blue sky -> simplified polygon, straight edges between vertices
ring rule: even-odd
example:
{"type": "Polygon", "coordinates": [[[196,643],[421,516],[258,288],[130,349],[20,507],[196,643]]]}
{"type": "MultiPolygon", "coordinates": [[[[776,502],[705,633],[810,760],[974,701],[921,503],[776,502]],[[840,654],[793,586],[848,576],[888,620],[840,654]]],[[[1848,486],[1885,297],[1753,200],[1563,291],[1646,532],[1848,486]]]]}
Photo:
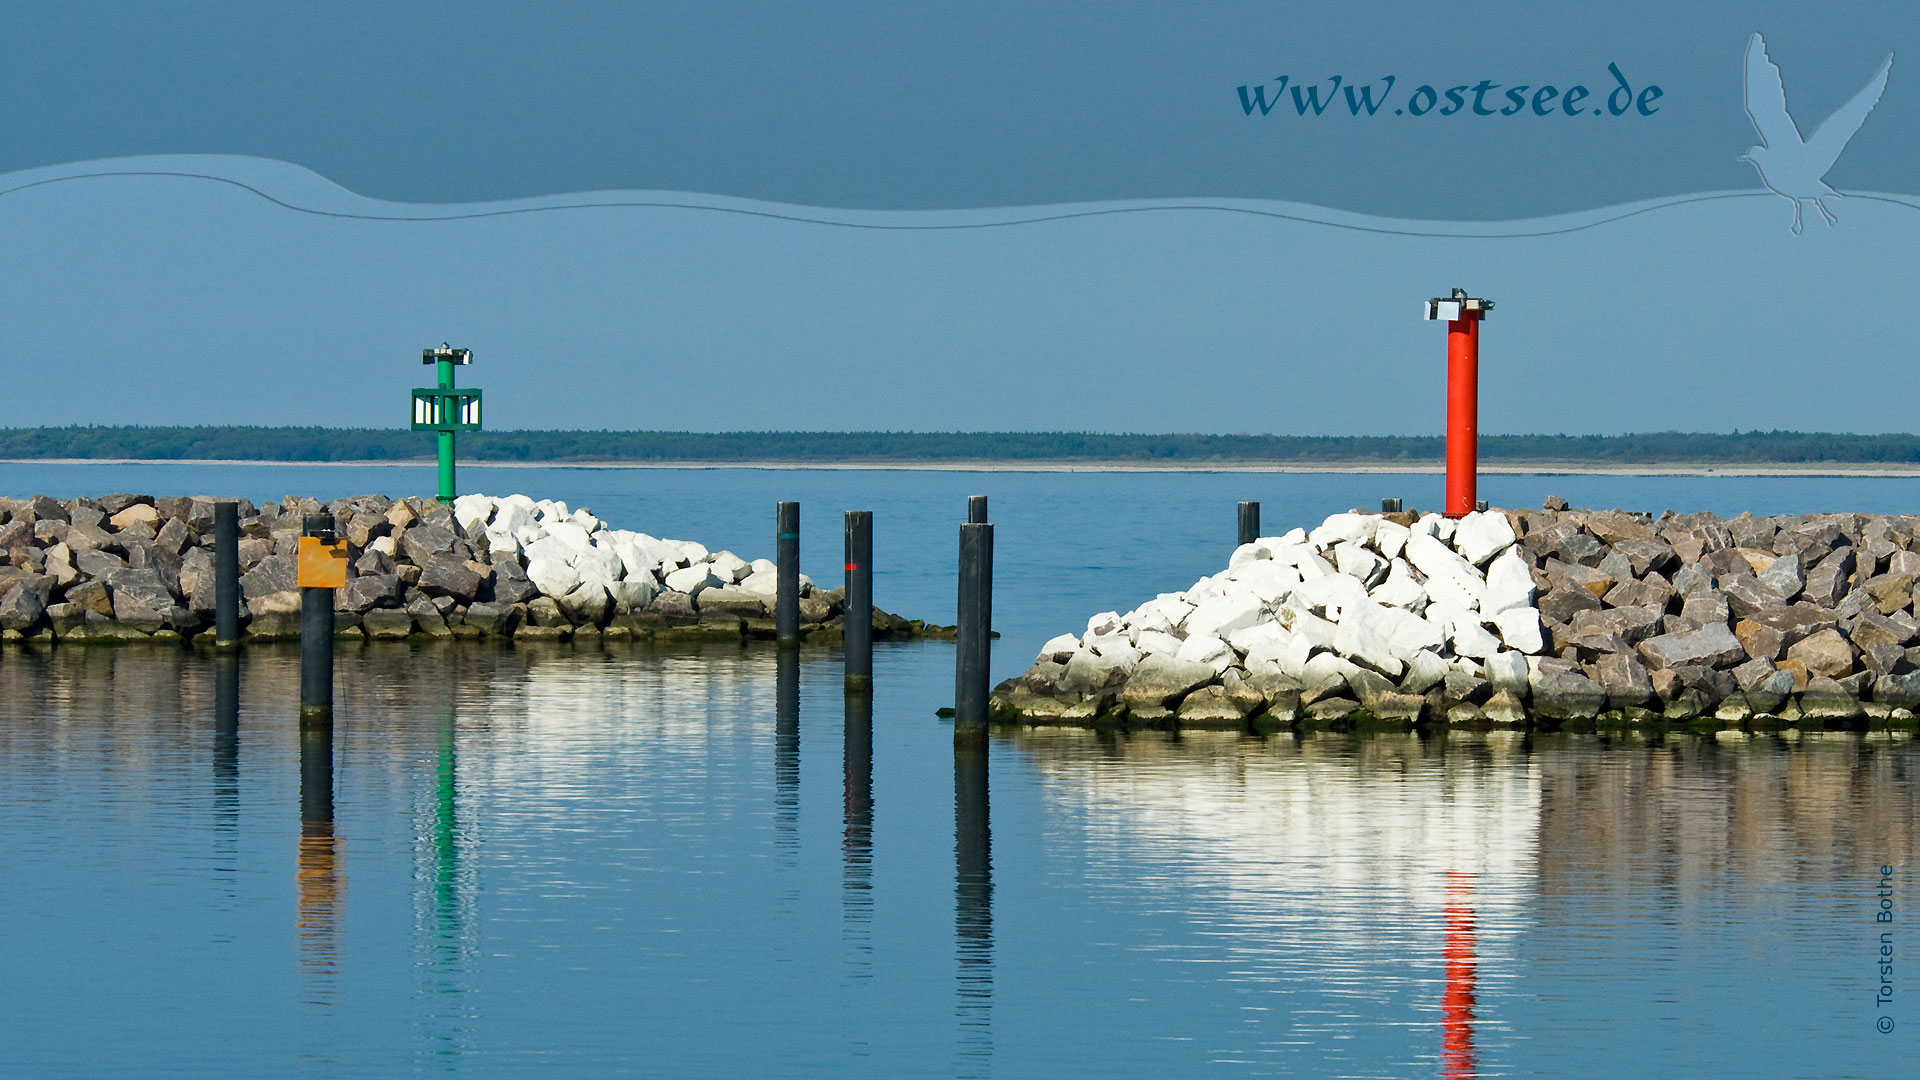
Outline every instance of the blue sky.
{"type": "Polygon", "coordinates": [[[7,110],[0,122],[0,283],[14,300],[0,343],[13,375],[0,423],[402,424],[421,346],[446,340],[476,350],[464,380],[488,389],[489,427],[1438,433],[1444,335],[1415,317],[1419,301],[1457,284],[1498,301],[1483,347],[1483,430],[1493,433],[1791,428],[1875,432],[1910,426],[1906,378],[1920,341],[1902,289],[1920,274],[1920,205],[1865,194],[1917,192],[1920,26],[1895,5],[1798,6],[1478,5],[1472,11],[1364,3],[964,5],[559,5],[106,5],[10,4],[0,15],[7,110]],[[1737,159],[1756,139],[1742,107],[1742,55],[1760,29],[1807,134],[1898,51],[1885,95],[1830,173],[1839,222],[1788,235],[1792,209],[1737,159]],[[1611,64],[1654,104],[1652,112],[1398,116],[1415,87],[1490,84],[1493,109],[1515,84],[1590,87],[1589,107],[1607,101],[1611,64]],[[1247,115],[1237,90],[1289,79],[1396,79],[1378,115],[1247,115]],[[1126,215],[951,230],[1048,216],[1061,204],[1114,209],[1126,215]],[[1613,222],[1597,209],[1630,203],[1647,212],[1613,222]],[[740,213],[830,218],[827,226],[740,213]]]}

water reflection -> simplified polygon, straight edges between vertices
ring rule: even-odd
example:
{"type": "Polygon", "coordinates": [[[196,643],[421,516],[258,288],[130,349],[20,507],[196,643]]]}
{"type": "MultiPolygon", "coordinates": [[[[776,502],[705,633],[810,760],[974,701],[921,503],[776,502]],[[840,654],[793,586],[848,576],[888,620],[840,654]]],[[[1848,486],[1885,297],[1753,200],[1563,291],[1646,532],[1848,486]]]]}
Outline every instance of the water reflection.
{"type": "Polygon", "coordinates": [[[797,650],[781,646],[777,654],[774,760],[775,788],[774,806],[775,844],[778,857],[776,865],[782,869],[791,869],[798,860],[798,844],[800,756],[799,701],[799,662],[797,650]]]}
{"type": "Polygon", "coordinates": [[[873,815],[872,772],[873,704],[870,695],[849,693],[845,698],[843,755],[842,886],[843,936],[849,951],[850,975],[856,979],[872,977],[872,925],[873,906],[872,881],[873,815]]]}
{"type": "Polygon", "coordinates": [[[300,732],[300,832],[296,869],[297,900],[296,921],[303,1001],[309,1004],[330,1005],[338,1003],[341,968],[340,936],[345,904],[345,876],[341,867],[342,851],[334,830],[334,796],[333,733],[330,725],[305,727],[300,732]]]}
{"type": "MultiPolygon", "coordinates": [[[[0,1056],[24,1076],[59,1073],[103,1010],[175,1024],[148,1071],[287,1075],[304,1031],[321,1075],[453,1070],[488,1076],[540,1065],[569,1075],[615,1073],[641,1059],[663,1075],[745,1075],[772,1059],[826,1075],[1014,1074],[1601,1075],[1622,1047],[1676,1075],[1899,1075],[1844,989],[1863,967],[1862,900],[1880,865],[1911,866],[1920,838],[1919,752],[1906,736],[1604,738],[1597,736],[1302,737],[1013,730],[994,737],[991,795],[1001,805],[996,896],[986,748],[954,745],[954,851],[945,848],[946,729],[911,711],[950,686],[951,651],[883,684],[906,705],[877,733],[868,702],[844,701],[843,802],[799,798],[799,695],[821,717],[841,700],[839,672],[817,679],[769,650],[519,646],[342,650],[339,743],[295,730],[297,667],[292,650],[252,649],[235,664],[187,649],[12,650],[0,671],[0,903],[27,932],[9,939],[0,984],[16,1015],[0,1034],[0,1056]],[[299,787],[295,954],[288,965],[285,863],[285,824],[299,787]],[[356,919],[346,921],[343,837],[351,828],[356,919]],[[935,934],[951,880],[954,936],[935,934]],[[161,943],[130,962],[133,938],[161,943]]],[[[830,784],[830,737],[815,729],[814,773],[804,782],[830,784]]]]}
{"type": "Polygon", "coordinates": [[[992,1055],[993,951],[992,872],[988,756],[985,732],[959,732],[954,741],[956,1009],[960,1030],[957,1076],[972,1077],[989,1075],[992,1055]]]}
{"type": "Polygon", "coordinates": [[[1455,872],[1448,883],[1444,942],[1445,979],[1442,1000],[1443,1028],[1442,1073],[1451,1080],[1467,1080],[1477,1075],[1473,1043],[1476,967],[1474,914],[1472,907],[1471,875],[1455,872]]]}
{"type": "Polygon", "coordinates": [[[457,710],[453,701],[456,683],[447,683],[436,727],[431,778],[415,808],[415,921],[427,1015],[424,1026],[430,1055],[453,1056],[471,1050],[471,1040],[457,996],[467,990],[466,976],[477,951],[476,911],[479,888],[476,872],[469,864],[468,850],[474,842],[460,796],[457,710]]]}
{"type": "Polygon", "coordinates": [[[229,900],[234,896],[231,876],[238,871],[237,830],[239,818],[239,730],[238,725],[239,681],[239,657],[229,652],[215,659],[215,710],[212,748],[214,845],[216,871],[230,878],[224,893],[229,900]]]}

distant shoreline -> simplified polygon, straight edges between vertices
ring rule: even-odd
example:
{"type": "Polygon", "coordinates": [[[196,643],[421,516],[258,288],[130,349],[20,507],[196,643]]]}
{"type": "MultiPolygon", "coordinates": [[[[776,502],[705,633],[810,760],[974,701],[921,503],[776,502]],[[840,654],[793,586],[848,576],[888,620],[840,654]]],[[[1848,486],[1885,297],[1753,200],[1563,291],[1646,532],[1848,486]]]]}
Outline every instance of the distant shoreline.
{"type": "MultiPolygon", "coordinates": [[[[1240,473],[1441,475],[1445,468],[1438,463],[1222,461],[1147,463],[1123,460],[996,461],[959,459],[940,461],[807,460],[803,461],[769,459],[733,461],[691,460],[665,461],[461,461],[461,469],[511,469],[869,471],[1052,473],[1240,473]]],[[[1692,476],[1842,478],[1920,478],[1920,463],[1777,462],[1717,463],[1608,463],[1509,461],[1479,466],[1480,475],[1692,476]]],[[[324,461],[314,460],[144,458],[6,458],[0,465],[144,465],[433,468],[433,459],[324,461]]]]}

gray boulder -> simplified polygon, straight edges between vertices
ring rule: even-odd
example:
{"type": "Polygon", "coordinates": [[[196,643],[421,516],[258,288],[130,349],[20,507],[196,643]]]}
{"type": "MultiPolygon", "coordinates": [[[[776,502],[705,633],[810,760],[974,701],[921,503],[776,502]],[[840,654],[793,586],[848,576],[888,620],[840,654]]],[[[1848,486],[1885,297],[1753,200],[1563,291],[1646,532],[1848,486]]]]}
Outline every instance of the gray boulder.
{"type": "Polygon", "coordinates": [[[107,576],[106,583],[112,599],[114,619],[126,627],[148,633],[164,628],[182,629],[192,626],[187,612],[179,606],[157,572],[150,568],[130,568],[115,571],[107,576]]]}
{"type": "Polygon", "coordinates": [[[408,527],[401,538],[400,549],[407,559],[415,565],[425,568],[435,555],[454,554],[456,539],[451,529],[437,525],[421,524],[408,527]]]}
{"type": "Polygon", "coordinates": [[[492,602],[510,604],[530,602],[541,594],[526,574],[524,569],[517,562],[497,562],[492,564],[491,586],[492,602]]]}
{"type": "Polygon", "coordinates": [[[1655,670],[1693,664],[1717,667],[1730,666],[1748,658],[1736,635],[1723,624],[1705,626],[1698,630],[1649,638],[1639,644],[1638,650],[1648,667],[1655,670]]]}
{"type": "Polygon", "coordinates": [[[519,611],[511,604],[492,602],[477,602],[468,608],[465,615],[465,623],[491,636],[510,636],[518,626],[520,619],[519,611]]]}
{"type": "Polygon", "coordinates": [[[1607,705],[1608,693],[1599,684],[1581,674],[1560,674],[1545,674],[1532,682],[1532,708],[1537,715],[1562,720],[1592,719],[1607,705]]]}
{"type": "Polygon", "coordinates": [[[0,629],[26,631],[37,623],[46,611],[47,601],[51,594],[52,578],[45,578],[46,585],[44,589],[27,580],[14,581],[0,597],[0,629]]]}
{"type": "Polygon", "coordinates": [[[470,604],[478,597],[483,583],[482,577],[463,561],[450,554],[441,554],[430,557],[423,565],[417,588],[431,596],[448,596],[463,604],[470,604]]]}
{"type": "Polygon", "coordinates": [[[344,588],[337,591],[335,602],[335,610],[363,613],[373,608],[401,606],[403,591],[400,579],[396,574],[359,576],[349,580],[344,588]]]}
{"type": "Polygon", "coordinates": [[[254,599],[298,588],[296,556],[275,554],[265,557],[252,569],[241,575],[240,583],[243,596],[250,604],[254,599]]]}

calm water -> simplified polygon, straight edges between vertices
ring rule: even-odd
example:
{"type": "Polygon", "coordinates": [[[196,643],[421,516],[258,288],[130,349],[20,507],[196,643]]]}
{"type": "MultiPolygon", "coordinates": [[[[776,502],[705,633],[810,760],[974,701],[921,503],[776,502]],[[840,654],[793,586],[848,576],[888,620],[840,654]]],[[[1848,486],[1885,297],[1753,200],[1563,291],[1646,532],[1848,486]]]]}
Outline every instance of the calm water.
{"type": "MultiPolygon", "coordinates": [[[[298,732],[296,655],[262,647],[235,660],[157,649],[6,650],[0,669],[0,1070],[8,1075],[303,1075],[1344,1076],[1904,1076],[1920,1025],[1905,976],[1918,936],[1905,923],[1920,824],[1914,743],[1875,735],[1609,742],[1582,736],[1324,737],[997,732],[984,754],[959,754],[932,710],[951,701],[952,650],[935,642],[878,648],[871,709],[848,708],[832,651],[806,650],[783,666],[771,648],[387,646],[342,653],[332,738],[298,732]],[[1894,1004],[1876,1008],[1881,930],[1895,940],[1894,1004]],[[1886,863],[1899,923],[1874,923],[1886,863]]],[[[1437,478],[474,471],[471,483],[583,501],[615,523],[763,555],[775,498],[802,498],[809,573],[834,583],[839,508],[875,509],[879,601],[907,614],[946,618],[959,496],[987,490],[999,527],[996,672],[1017,672],[1043,637],[1217,568],[1232,540],[1234,499],[1259,498],[1270,530],[1396,493],[1415,503],[1437,478]]],[[[1900,509],[1909,483],[1517,478],[1511,491],[1489,497],[1680,509],[1900,509]]],[[[403,470],[0,468],[0,490],[349,494],[407,483],[403,470]]]]}

